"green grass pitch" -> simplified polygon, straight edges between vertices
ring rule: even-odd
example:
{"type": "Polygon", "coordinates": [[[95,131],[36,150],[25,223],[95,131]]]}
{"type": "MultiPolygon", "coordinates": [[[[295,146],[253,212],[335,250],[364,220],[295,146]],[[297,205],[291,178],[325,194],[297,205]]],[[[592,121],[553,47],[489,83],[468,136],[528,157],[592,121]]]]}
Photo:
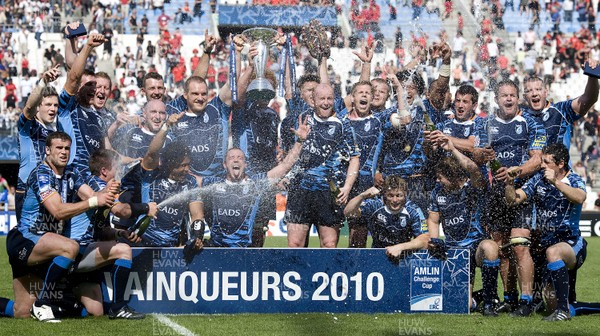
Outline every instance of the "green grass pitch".
{"type": "MultiPolygon", "coordinates": [[[[599,315],[575,317],[572,321],[551,323],[541,321],[541,315],[525,318],[514,319],[505,315],[498,318],[484,318],[478,314],[466,315],[398,314],[350,314],[313,313],[309,314],[249,314],[227,315],[168,315],[169,319],[197,335],[361,335],[547,335],[600,335],[599,315]]],[[[23,320],[0,318],[0,335],[16,336],[21,335],[67,335],[71,336],[106,335],[179,335],[175,330],[159,321],[156,317],[150,316],[140,321],[110,320],[106,316],[82,319],[68,319],[59,324],[44,324],[31,319],[23,320]]],[[[600,238],[588,238],[588,257],[578,276],[578,297],[580,301],[600,301],[600,238]]],[[[6,237],[0,237],[0,297],[12,297],[11,273],[5,249],[6,237]]],[[[286,245],[285,237],[267,237],[267,245],[271,247],[282,247],[286,245]]],[[[339,247],[347,247],[347,238],[342,237],[339,247]]],[[[311,246],[318,246],[318,239],[312,237],[311,246]]]]}

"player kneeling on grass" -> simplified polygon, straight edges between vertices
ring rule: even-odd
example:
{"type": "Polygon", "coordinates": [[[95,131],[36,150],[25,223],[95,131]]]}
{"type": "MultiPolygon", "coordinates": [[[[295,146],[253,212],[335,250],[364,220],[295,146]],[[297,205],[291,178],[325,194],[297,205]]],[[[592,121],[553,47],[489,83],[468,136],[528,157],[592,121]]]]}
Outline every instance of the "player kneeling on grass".
{"type": "Polygon", "coordinates": [[[452,155],[442,158],[436,167],[437,180],[438,182],[431,195],[427,222],[430,238],[429,247],[431,255],[445,259],[447,248],[469,249],[471,258],[470,283],[470,290],[471,296],[476,266],[481,268],[483,289],[483,316],[497,316],[494,305],[497,294],[497,281],[500,261],[498,257],[498,246],[493,240],[487,239],[480,222],[481,217],[485,208],[485,195],[488,185],[480,169],[474,162],[457,150],[447,136],[440,132],[433,132],[427,140],[443,149],[452,155]],[[439,227],[442,223],[446,241],[439,239],[439,227]]]}
{"type": "Polygon", "coordinates": [[[425,249],[429,240],[425,218],[420,208],[414,203],[407,199],[407,184],[405,180],[396,175],[390,175],[384,180],[382,191],[375,187],[368,189],[349,201],[344,210],[344,214],[350,218],[363,218],[367,224],[367,228],[373,237],[372,248],[386,248],[387,255],[395,258],[401,256],[402,251],[409,250],[425,249]]]}
{"type": "Polygon", "coordinates": [[[556,143],[545,147],[542,151],[541,171],[529,180],[519,189],[515,190],[512,179],[506,184],[505,195],[509,204],[519,204],[528,199],[533,200],[536,208],[537,228],[540,232],[540,239],[541,250],[547,262],[547,271],[556,295],[556,309],[543,320],[550,321],[570,320],[571,316],[569,310],[569,291],[570,285],[569,270],[580,268],[585,258],[586,246],[579,229],[579,221],[582,205],[586,198],[585,184],[582,178],[569,168],[569,151],[564,145],[556,143]]]}
{"type": "MultiPolygon", "coordinates": [[[[111,228],[108,213],[109,209],[117,216],[127,218],[131,217],[135,218],[141,215],[155,216],[157,211],[156,203],[145,204],[115,203],[114,207],[90,210],[73,218],[69,236],[80,244],[80,253],[71,282],[76,287],[74,292],[81,294],[82,302],[91,315],[103,315],[103,298],[99,282],[88,279],[100,269],[112,263],[111,276],[113,291],[112,301],[108,313],[109,319],[143,319],[145,315],[134,311],[124,299],[126,286],[132,266],[132,253],[131,248],[128,244],[116,242],[117,239],[122,238],[134,243],[142,241],[136,234],[125,230],[111,228]]],[[[110,180],[114,179],[116,172],[119,167],[119,155],[111,150],[101,149],[96,151],[90,156],[89,167],[92,174],[87,180],[87,184],[94,190],[102,190],[110,180]]]]}
{"type": "MultiPolygon", "coordinates": [[[[46,158],[29,175],[23,208],[17,227],[10,231],[7,238],[7,250],[13,273],[13,287],[15,299],[13,307],[13,316],[22,318],[28,316],[31,308],[31,315],[40,321],[59,322],[54,313],[51,301],[59,297],[56,285],[70,270],[80,246],[74,241],[64,236],[64,231],[69,229],[71,218],[90,209],[113,205],[116,189],[113,181],[109,181],[106,188],[96,193],[83,181],[80,173],[75,169],[67,165],[70,156],[71,138],[64,132],[54,132],[46,138],[46,158]],[[42,273],[43,285],[36,298],[30,290],[36,288],[37,277],[31,274],[38,274],[38,266],[48,265],[42,273]],[[76,202],[76,196],[83,201],[76,202]]],[[[8,306],[3,310],[6,314],[8,306]]],[[[2,304],[6,303],[3,299],[2,304]]]]}

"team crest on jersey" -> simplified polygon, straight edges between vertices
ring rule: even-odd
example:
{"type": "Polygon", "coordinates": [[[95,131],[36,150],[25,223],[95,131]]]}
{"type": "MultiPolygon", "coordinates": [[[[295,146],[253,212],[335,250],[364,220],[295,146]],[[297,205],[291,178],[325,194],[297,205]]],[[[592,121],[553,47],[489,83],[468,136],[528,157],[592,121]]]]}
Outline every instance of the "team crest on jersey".
{"type": "Polygon", "coordinates": [[[249,193],[249,187],[250,189],[249,184],[248,186],[247,184],[243,186],[242,193],[245,195],[249,193]]]}
{"type": "Polygon", "coordinates": [[[377,219],[381,222],[385,224],[387,224],[387,220],[385,215],[381,213],[377,215],[377,219]]]}
{"type": "Polygon", "coordinates": [[[465,128],[463,133],[465,137],[468,137],[470,134],[470,130],[469,128],[465,128]]]}
{"type": "Polygon", "coordinates": [[[522,126],[523,125],[516,125],[516,126],[515,130],[516,134],[522,134],[523,131],[522,126]]]}
{"type": "Polygon", "coordinates": [[[208,113],[204,113],[204,115],[203,119],[204,123],[208,123],[209,119],[209,117],[208,113]]]}
{"type": "Polygon", "coordinates": [[[549,112],[547,111],[546,110],[543,114],[543,118],[542,116],[543,121],[548,121],[548,120],[550,116],[549,112]]]}
{"type": "Polygon", "coordinates": [[[369,121],[365,124],[364,131],[367,132],[371,129],[371,121],[369,121]]]}
{"type": "Polygon", "coordinates": [[[542,186],[538,186],[536,190],[536,191],[539,195],[543,197],[546,196],[546,189],[542,186]]]}
{"type": "Polygon", "coordinates": [[[447,135],[451,135],[452,133],[451,129],[449,127],[445,127],[447,128],[444,128],[442,132],[447,135]]]}
{"type": "Polygon", "coordinates": [[[132,139],[132,141],[138,142],[142,142],[142,139],[141,135],[137,134],[133,134],[132,139]]]}
{"type": "Polygon", "coordinates": [[[177,127],[179,129],[185,129],[189,127],[188,122],[186,121],[182,121],[184,122],[178,122],[177,127]]]}
{"type": "Polygon", "coordinates": [[[186,185],[182,185],[182,191],[187,191],[188,190],[188,186],[186,185]]]}
{"type": "Polygon", "coordinates": [[[167,188],[171,187],[170,186],[170,183],[166,180],[162,180],[160,183],[161,187],[166,189],[167,188]]]}
{"type": "Polygon", "coordinates": [[[74,187],[74,182],[72,178],[69,178],[68,180],[69,190],[72,190],[74,187]]]}
{"type": "Polygon", "coordinates": [[[329,125],[329,130],[326,132],[330,135],[334,135],[336,127],[337,126],[332,125],[330,127],[329,125]]]}
{"type": "Polygon", "coordinates": [[[445,196],[438,196],[437,198],[437,202],[441,205],[446,205],[446,203],[447,201],[445,196]]]}
{"type": "Polygon", "coordinates": [[[406,221],[406,217],[401,217],[400,220],[400,226],[404,228],[404,226],[405,228],[407,224],[406,221]]]}

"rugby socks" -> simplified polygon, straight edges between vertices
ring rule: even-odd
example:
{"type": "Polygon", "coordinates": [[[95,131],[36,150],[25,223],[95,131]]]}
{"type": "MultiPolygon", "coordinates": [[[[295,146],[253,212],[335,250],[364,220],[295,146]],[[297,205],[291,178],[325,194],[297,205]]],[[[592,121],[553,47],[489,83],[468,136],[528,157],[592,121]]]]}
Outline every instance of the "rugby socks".
{"type": "Polygon", "coordinates": [[[556,294],[557,304],[557,308],[565,311],[569,310],[568,304],[569,286],[569,282],[568,271],[565,264],[562,260],[552,262],[548,263],[547,267],[550,272],[552,283],[556,294]]]}
{"type": "Polygon", "coordinates": [[[595,314],[600,314],[600,303],[596,302],[573,302],[569,305],[571,316],[575,316],[595,314]]]}
{"type": "Polygon", "coordinates": [[[504,301],[511,304],[515,304],[515,306],[518,302],[518,300],[519,294],[517,290],[512,291],[513,290],[506,292],[505,290],[504,295],[504,301]]]}
{"type": "Polygon", "coordinates": [[[483,300],[486,305],[491,304],[496,297],[497,293],[497,287],[500,259],[489,261],[491,260],[484,260],[481,269],[482,274],[483,296],[483,300]]]}
{"type": "Polygon", "coordinates": [[[114,289],[113,294],[113,299],[111,308],[113,311],[117,311],[127,304],[124,299],[125,291],[132,265],[132,261],[125,259],[117,259],[115,262],[111,271],[111,277],[114,289]]]}
{"type": "Polygon", "coordinates": [[[530,295],[521,295],[520,297],[520,301],[524,302],[528,304],[531,304],[532,300],[532,296],[530,295]]]}
{"type": "Polygon", "coordinates": [[[14,301],[7,298],[0,298],[0,317],[14,317],[14,301]]]}
{"type": "Polygon", "coordinates": [[[66,275],[74,260],[63,256],[56,256],[48,268],[46,276],[44,280],[43,287],[39,294],[38,301],[45,302],[57,295],[48,292],[54,290],[55,290],[55,285],[62,277],[66,275]]]}

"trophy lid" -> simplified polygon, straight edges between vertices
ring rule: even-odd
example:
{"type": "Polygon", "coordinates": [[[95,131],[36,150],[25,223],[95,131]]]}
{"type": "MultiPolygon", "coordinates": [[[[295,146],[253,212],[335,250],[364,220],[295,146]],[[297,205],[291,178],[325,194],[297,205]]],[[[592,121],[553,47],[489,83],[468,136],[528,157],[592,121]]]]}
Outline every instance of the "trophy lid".
{"type": "Polygon", "coordinates": [[[247,37],[251,41],[257,41],[261,40],[268,44],[269,44],[275,40],[279,33],[275,30],[270,28],[257,27],[259,28],[251,28],[243,31],[242,34],[247,37]]]}

